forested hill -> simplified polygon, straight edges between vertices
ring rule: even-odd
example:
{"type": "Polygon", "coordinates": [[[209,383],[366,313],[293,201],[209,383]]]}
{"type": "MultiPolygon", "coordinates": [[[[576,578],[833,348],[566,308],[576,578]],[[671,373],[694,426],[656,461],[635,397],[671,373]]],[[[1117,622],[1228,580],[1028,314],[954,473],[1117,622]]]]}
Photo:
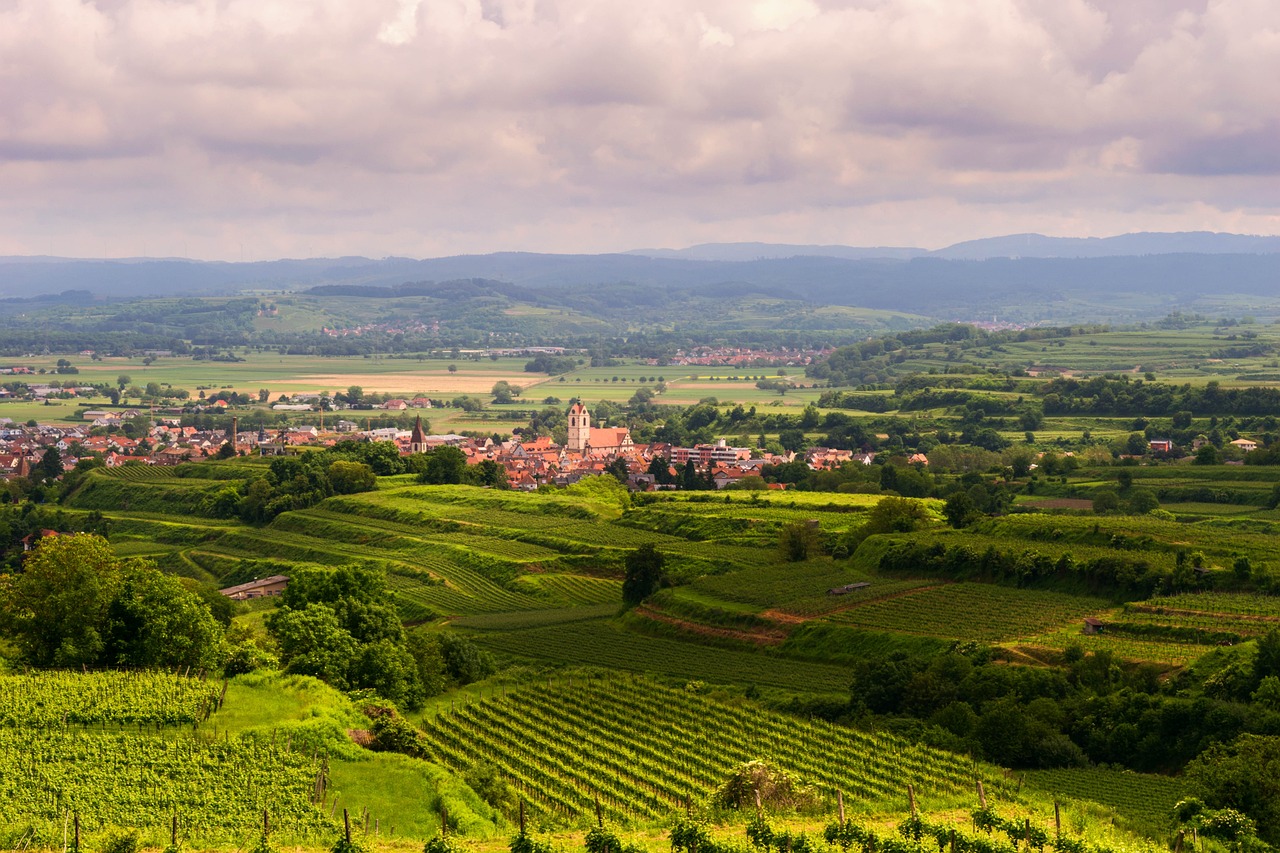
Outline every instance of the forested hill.
{"type": "MultiPolygon", "coordinates": [[[[645,256],[637,254],[581,255],[505,253],[420,260],[347,258],[236,264],[178,260],[72,261],[53,259],[0,259],[0,299],[31,300],[72,291],[97,298],[314,290],[317,295],[388,296],[412,282],[412,292],[431,296],[442,283],[478,282],[500,291],[510,284],[562,305],[587,308],[588,299],[578,299],[610,286],[610,309],[642,308],[655,289],[698,297],[745,293],[817,305],[837,305],[903,312],[933,318],[971,320],[995,315],[1012,322],[1140,321],[1182,310],[1218,313],[1244,301],[1254,313],[1280,312],[1280,254],[1268,253],[1263,237],[1222,244],[1258,254],[1193,253],[1079,257],[998,257],[970,260],[942,257],[852,258],[805,254],[740,261],[645,256]]],[[[1202,249],[1206,241],[1186,239],[1182,244],[1202,249]]],[[[1130,234],[1135,251],[1147,243],[1130,234]]],[[[1008,250],[1012,244],[999,243],[987,251],[1008,250]]]]}

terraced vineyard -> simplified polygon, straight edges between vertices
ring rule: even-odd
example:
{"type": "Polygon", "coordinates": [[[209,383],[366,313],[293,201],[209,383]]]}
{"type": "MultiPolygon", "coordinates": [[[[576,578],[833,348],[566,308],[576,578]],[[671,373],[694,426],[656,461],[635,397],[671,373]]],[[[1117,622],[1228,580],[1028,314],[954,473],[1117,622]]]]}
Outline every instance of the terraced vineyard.
{"type": "Polygon", "coordinates": [[[1038,590],[1021,590],[993,585],[960,583],[916,589],[899,596],[870,601],[828,617],[831,621],[863,628],[940,637],[967,641],[990,642],[1033,635],[1076,619],[1103,611],[1112,606],[1107,600],[1038,590]]]}
{"type": "Polygon", "coordinates": [[[642,678],[612,678],[525,689],[425,719],[423,728],[431,757],[452,768],[462,770],[481,760],[493,762],[543,816],[575,823],[591,813],[596,794],[613,820],[639,822],[656,819],[710,793],[741,763],[761,758],[787,770],[832,799],[839,790],[848,799],[876,802],[899,798],[909,782],[925,800],[950,803],[958,796],[969,796],[975,776],[986,779],[989,791],[1004,787],[998,770],[961,757],[916,746],[890,735],[864,733],[822,722],[808,722],[754,708],[733,706],[687,691],[664,687],[642,678]],[[496,742],[507,745],[501,750],[491,749],[496,742]]]}
{"type": "Polygon", "coordinates": [[[688,679],[702,679],[717,683],[755,684],[816,693],[846,693],[850,682],[850,673],[843,667],[789,660],[765,654],[725,649],[665,638],[632,633],[603,621],[580,621],[565,624],[499,633],[478,634],[475,638],[478,643],[492,650],[519,657],[565,664],[607,668],[619,671],[652,672],[688,679]]]}
{"type": "Polygon", "coordinates": [[[1244,594],[1200,592],[1177,595],[1156,597],[1141,603],[1145,606],[1155,609],[1170,611],[1184,611],[1211,614],[1226,614],[1264,618],[1280,621],[1280,596],[1256,594],[1244,594]]]}
{"type": "Polygon", "coordinates": [[[773,609],[799,617],[816,617],[864,602],[938,583],[930,580],[882,580],[850,567],[848,563],[820,559],[805,563],[763,567],[722,575],[700,578],[691,585],[692,590],[727,601],[773,609]],[[857,582],[872,582],[870,587],[840,595],[830,595],[828,590],[857,582]]]}
{"type": "Polygon", "coordinates": [[[1021,640],[1015,645],[1032,649],[1046,649],[1062,651],[1072,647],[1078,647],[1086,652],[1107,651],[1118,659],[1136,662],[1150,662],[1172,666],[1184,666],[1218,647],[1202,643],[1139,639],[1105,633],[1086,635],[1075,627],[1048,632],[1021,640]]]}

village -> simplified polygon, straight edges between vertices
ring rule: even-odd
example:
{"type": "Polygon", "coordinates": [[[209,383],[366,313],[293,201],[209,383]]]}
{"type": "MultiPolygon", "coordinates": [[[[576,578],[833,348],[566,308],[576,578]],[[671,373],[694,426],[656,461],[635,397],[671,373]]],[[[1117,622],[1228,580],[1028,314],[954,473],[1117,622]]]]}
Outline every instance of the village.
{"type": "MultiPolygon", "coordinates": [[[[875,454],[821,447],[812,447],[802,453],[771,453],[755,448],[731,446],[725,441],[683,447],[666,443],[634,443],[629,428],[592,426],[590,411],[583,403],[574,403],[567,412],[567,440],[562,446],[548,436],[507,438],[427,433],[419,416],[411,430],[392,427],[362,429],[355,422],[339,419],[324,426],[306,425],[241,430],[234,415],[229,430],[182,425],[179,418],[160,416],[153,419],[146,410],[88,411],[86,425],[18,424],[0,417],[0,479],[32,478],[34,473],[70,470],[82,459],[99,459],[108,469],[129,465],[173,465],[213,457],[277,457],[335,445],[343,441],[394,442],[402,456],[430,453],[444,446],[460,450],[469,466],[491,461],[502,468],[509,488],[530,491],[546,485],[569,486],[582,478],[609,473],[619,477],[634,492],[687,487],[691,471],[702,486],[720,489],[733,486],[782,489],[784,484],[765,484],[760,475],[765,466],[786,464],[801,459],[813,470],[832,470],[850,462],[871,465],[875,454]],[[121,428],[127,423],[135,426],[128,433],[121,428]]],[[[923,457],[911,461],[927,464],[923,457]]]]}

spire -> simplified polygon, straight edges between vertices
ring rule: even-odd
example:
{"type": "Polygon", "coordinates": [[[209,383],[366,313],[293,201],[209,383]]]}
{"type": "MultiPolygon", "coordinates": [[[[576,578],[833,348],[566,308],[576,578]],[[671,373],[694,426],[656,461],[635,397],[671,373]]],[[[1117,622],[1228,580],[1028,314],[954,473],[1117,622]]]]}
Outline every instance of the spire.
{"type": "Polygon", "coordinates": [[[411,434],[409,452],[412,453],[422,453],[426,451],[426,438],[422,428],[422,423],[420,414],[415,417],[415,423],[411,434]]]}

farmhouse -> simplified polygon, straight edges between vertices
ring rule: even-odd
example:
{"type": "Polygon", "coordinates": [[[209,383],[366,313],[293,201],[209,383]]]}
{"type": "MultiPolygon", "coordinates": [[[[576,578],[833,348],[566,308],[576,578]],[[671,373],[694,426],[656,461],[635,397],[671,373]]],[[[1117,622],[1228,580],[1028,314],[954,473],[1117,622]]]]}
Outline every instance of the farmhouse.
{"type": "Polygon", "coordinates": [[[1248,439],[1240,438],[1230,442],[1231,445],[1236,447],[1243,452],[1251,452],[1257,450],[1258,445],[1255,441],[1248,439]]]}

